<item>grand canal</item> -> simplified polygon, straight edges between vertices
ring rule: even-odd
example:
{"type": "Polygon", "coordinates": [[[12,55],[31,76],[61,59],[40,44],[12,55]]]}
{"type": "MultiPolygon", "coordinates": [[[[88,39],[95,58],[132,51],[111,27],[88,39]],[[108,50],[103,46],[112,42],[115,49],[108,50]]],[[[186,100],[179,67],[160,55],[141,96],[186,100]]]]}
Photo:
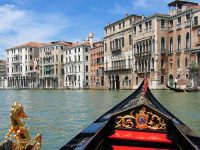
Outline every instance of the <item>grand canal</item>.
{"type": "MultiPolygon", "coordinates": [[[[6,91],[0,91],[0,141],[2,141],[8,129],[9,125],[9,115],[12,104],[16,101],[21,103],[25,106],[25,111],[29,116],[30,119],[27,120],[27,126],[30,128],[32,137],[39,132],[41,132],[43,136],[42,147],[43,150],[53,150],[58,149],[74,136],[81,130],[87,126],[99,116],[106,111],[116,104],[122,99],[133,91],[127,90],[116,91],[98,90],[100,91],[92,90],[39,90],[41,91],[33,90],[8,90],[6,91]]],[[[171,91],[165,90],[156,90],[152,91],[156,98],[168,109],[200,135],[200,93],[175,93],[171,91]]]]}

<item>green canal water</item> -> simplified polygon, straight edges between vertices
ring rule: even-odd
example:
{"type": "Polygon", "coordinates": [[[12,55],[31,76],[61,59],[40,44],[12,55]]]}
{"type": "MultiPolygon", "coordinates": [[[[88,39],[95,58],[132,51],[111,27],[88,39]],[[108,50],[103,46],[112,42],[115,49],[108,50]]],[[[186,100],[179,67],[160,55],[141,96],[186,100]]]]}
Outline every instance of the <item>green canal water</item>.
{"type": "MultiPolygon", "coordinates": [[[[8,129],[9,125],[9,117],[10,111],[12,104],[16,101],[21,103],[24,105],[25,111],[29,116],[26,126],[30,128],[32,137],[39,132],[41,132],[43,136],[42,145],[42,150],[53,150],[58,149],[62,146],[79,132],[86,127],[98,117],[123,99],[133,91],[127,90],[116,91],[100,90],[54,90],[32,90],[9,90],[5,91],[1,90],[0,93],[0,141],[2,141],[8,129]]],[[[200,93],[175,93],[172,91],[164,90],[162,91],[158,90],[154,90],[153,93],[158,100],[168,109],[176,116],[193,129],[196,133],[200,135],[200,93]]]]}

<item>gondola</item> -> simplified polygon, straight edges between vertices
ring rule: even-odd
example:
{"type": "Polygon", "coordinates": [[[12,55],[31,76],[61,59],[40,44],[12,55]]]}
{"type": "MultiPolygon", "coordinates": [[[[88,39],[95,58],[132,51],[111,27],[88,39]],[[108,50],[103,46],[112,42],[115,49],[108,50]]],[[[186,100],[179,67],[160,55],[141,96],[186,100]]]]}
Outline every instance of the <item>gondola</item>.
{"type": "Polygon", "coordinates": [[[199,89],[191,88],[183,89],[179,88],[175,88],[170,86],[166,84],[166,87],[173,91],[178,92],[199,92],[200,90],[199,89]]]}
{"type": "Polygon", "coordinates": [[[200,147],[200,137],[197,135],[188,127],[181,121],[168,111],[165,107],[161,105],[151,92],[148,87],[147,80],[144,80],[138,88],[130,95],[122,101],[100,117],[77,135],[71,140],[63,146],[60,150],[69,150],[73,149],[80,150],[122,150],[146,150],[165,149],[169,149],[198,150],[200,147]]]}

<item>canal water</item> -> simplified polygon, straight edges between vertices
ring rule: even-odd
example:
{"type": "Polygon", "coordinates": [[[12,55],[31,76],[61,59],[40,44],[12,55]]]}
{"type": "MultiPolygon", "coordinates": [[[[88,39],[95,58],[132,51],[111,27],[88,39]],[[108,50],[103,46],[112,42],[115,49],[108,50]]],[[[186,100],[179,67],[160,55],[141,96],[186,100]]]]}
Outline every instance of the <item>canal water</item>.
{"type": "MultiPolygon", "coordinates": [[[[103,90],[34,90],[9,90],[5,91],[1,90],[0,95],[0,143],[4,138],[4,136],[8,130],[9,124],[9,117],[10,111],[12,104],[16,101],[21,103],[24,105],[25,111],[29,116],[26,126],[30,128],[31,133],[32,137],[39,132],[41,132],[43,136],[42,145],[42,150],[53,150],[58,149],[64,145],[68,141],[73,137],[80,131],[86,127],[98,117],[123,99],[127,96],[133,91],[129,90],[113,91],[103,90]]],[[[157,99],[159,99],[162,104],[185,123],[193,129],[196,133],[200,135],[200,93],[176,93],[172,91],[166,90],[152,90],[153,93],[157,99]]]]}

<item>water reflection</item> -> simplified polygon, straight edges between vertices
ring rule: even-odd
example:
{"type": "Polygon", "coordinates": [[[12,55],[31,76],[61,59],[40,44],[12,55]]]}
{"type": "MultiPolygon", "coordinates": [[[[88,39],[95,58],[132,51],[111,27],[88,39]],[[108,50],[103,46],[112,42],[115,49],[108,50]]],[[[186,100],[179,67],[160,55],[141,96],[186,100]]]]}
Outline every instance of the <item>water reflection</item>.
{"type": "MultiPolygon", "coordinates": [[[[11,91],[0,91],[0,102],[1,106],[0,111],[0,141],[2,141],[6,132],[7,132],[9,124],[9,117],[10,109],[13,103],[17,101],[23,104],[26,112],[31,119],[28,120],[27,125],[30,128],[32,137],[33,136],[40,132],[43,134],[43,145],[42,149],[54,150],[59,148],[63,145],[74,136],[98,117],[116,104],[123,99],[133,91],[106,91],[101,91],[75,90],[68,91],[60,90],[39,90],[41,91],[33,90],[35,91],[26,90],[22,91],[18,90],[14,91],[10,90],[11,91]]],[[[199,134],[200,134],[200,116],[198,115],[200,111],[200,93],[175,93],[171,91],[165,90],[167,91],[152,91],[155,96],[164,105],[173,113],[184,122],[199,134]]]]}

